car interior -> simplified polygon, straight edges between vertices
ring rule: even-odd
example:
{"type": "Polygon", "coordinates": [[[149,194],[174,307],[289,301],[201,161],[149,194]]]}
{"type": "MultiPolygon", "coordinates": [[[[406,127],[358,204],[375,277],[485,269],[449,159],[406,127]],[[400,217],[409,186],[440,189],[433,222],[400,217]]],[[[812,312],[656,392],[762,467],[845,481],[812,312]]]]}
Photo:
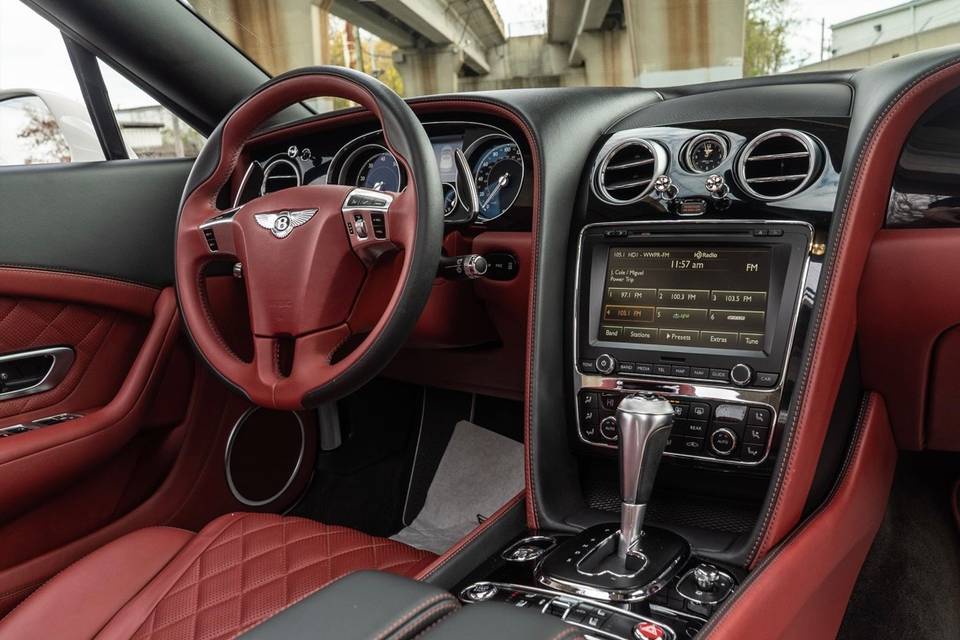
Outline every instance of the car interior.
{"type": "MultiPolygon", "coordinates": [[[[97,161],[0,166],[0,638],[199,640],[229,638],[593,638],[607,640],[960,638],[960,297],[953,294],[960,279],[960,46],[933,48],[851,71],[817,71],[659,87],[539,87],[403,97],[369,73],[331,64],[268,73],[181,1],[24,0],[24,6],[62,34],[92,123],[66,136],[77,159],[84,143],[97,161]],[[133,156],[121,135],[104,82],[103,64],[153,97],[200,135],[196,155],[170,159],[133,156]],[[337,101],[333,110],[314,109],[317,97],[337,101]]],[[[45,94],[7,91],[0,100],[40,100],[45,94]]]]}

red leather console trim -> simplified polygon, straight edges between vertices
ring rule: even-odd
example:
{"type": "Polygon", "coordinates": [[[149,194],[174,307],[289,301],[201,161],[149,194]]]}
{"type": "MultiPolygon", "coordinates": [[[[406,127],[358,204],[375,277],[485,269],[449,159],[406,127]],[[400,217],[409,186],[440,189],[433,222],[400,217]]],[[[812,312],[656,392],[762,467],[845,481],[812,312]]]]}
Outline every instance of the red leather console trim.
{"type": "Polygon", "coordinates": [[[956,86],[960,66],[952,66],[933,73],[905,90],[876,123],[855,167],[852,187],[839,211],[844,211],[838,238],[829,249],[828,258],[833,261],[826,270],[828,277],[819,328],[809,352],[810,364],[804,380],[798,387],[799,405],[794,413],[795,427],[792,437],[784,443],[783,460],[774,479],[774,495],[763,515],[760,535],[750,553],[751,564],[755,564],[792,530],[800,520],[809,493],[847,359],[851,350],[857,327],[857,295],[871,243],[883,223],[894,169],[901,148],[914,123],[934,101],[956,86]]]}
{"type": "Polygon", "coordinates": [[[36,298],[106,307],[145,317],[152,315],[160,290],[140,284],[94,275],[16,267],[0,266],[0,296],[36,298]]]}
{"type": "Polygon", "coordinates": [[[882,397],[873,392],[867,398],[852,449],[838,484],[824,506],[769,555],[741,586],[734,598],[724,605],[698,637],[720,640],[749,638],[753,640],[803,640],[835,637],[857,576],[883,518],[897,460],[897,453],[882,397]]]}
{"type": "Polygon", "coordinates": [[[141,348],[116,396],[109,404],[67,424],[21,434],[0,442],[0,516],[8,517],[37,502],[119,449],[131,439],[141,423],[156,391],[157,383],[177,336],[179,329],[176,303],[171,289],[165,289],[157,299],[154,321],[141,348]]]}
{"type": "Polygon", "coordinates": [[[434,555],[387,539],[372,537],[357,531],[299,518],[287,518],[270,514],[233,514],[216,519],[195,535],[178,530],[151,528],[132,533],[98,550],[52,580],[0,623],[0,636],[118,639],[227,639],[338,578],[356,570],[378,570],[409,576],[416,574],[434,555]],[[50,614],[70,609],[68,617],[50,614]]]}
{"type": "Polygon", "coordinates": [[[183,548],[195,536],[192,532],[171,528],[155,527],[140,530],[101,548],[64,570],[8,615],[0,620],[0,638],[93,638],[111,619],[123,604],[131,599],[153,579],[183,548]]]}
{"type": "Polygon", "coordinates": [[[427,580],[436,572],[494,524],[507,513],[524,498],[524,492],[520,492],[464,537],[456,544],[434,560],[415,575],[416,580],[427,580]]]}
{"type": "Polygon", "coordinates": [[[881,392],[886,399],[899,448],[915,450],[926,448],[960,450],[960,420],[956,400],[960,387],[956,358],[960,353],[959,333],[949,330],[960,322],[960,298],[952,294],[960,277],[960,229],[902,229],[880,231],[874,239],[859,292],[860,318],[858,328],[864,383],[866,387],[881,392]]]}

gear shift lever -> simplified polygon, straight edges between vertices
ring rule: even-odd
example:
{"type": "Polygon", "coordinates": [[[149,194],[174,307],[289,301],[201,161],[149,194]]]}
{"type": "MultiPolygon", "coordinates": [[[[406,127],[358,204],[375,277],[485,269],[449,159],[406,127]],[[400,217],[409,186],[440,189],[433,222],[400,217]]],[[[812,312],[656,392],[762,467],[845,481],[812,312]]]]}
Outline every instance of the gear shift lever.
{"type": "Polygon", "coordinates": [[[617,407],[616,416],[619,432],[619,455],[621,498],[621,522],[594,525],[560,543],[543,558],[535,570],[537,580],[551,589],[618,602],[634,602],[646,599],[669,583],[690,555],[690,546],[681,536],[668,530],[651,526],[643,528],[646,509],[659,465],[673,426],[674,410],[670,402],[655,394],[641,393],[625,396],[617,407]]]}
{"type": "Polygon", "coordinates": [[[647,505],[651,494],[658,467],[672,429],[674,414],[673,406],[662,397],[652,394],[636,394],[625,397],[619,404],[616,413],[619,432],[619,451],[621,502],[621,524],[617,556],[624,559],[639,541],[647,505]]]}

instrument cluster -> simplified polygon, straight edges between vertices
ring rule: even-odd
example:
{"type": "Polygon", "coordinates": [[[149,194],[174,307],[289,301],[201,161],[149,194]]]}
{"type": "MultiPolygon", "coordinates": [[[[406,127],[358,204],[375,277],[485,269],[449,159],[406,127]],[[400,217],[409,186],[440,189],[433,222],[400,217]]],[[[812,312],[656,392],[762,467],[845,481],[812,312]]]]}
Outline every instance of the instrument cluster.
{"type": "MultiPolygon", "coordinates": [[[[527,169],[530,161],[529,151],[505,130],[489,124],[461,121],[424,123],[432,145],[443,188],[445,221],[450,225],[461,224],[519,228],[529,225],[529,212],[532,206],[532,188],[527,169]]],[[[235,206],[254,198],[277,190],[311,184],[338,184],[355,186],[376,191],[399,192],[406,188],[408,178],[403,164],[390,152],[380,129],[357,136],[338,147],[325,148],[327,144],[319,137],[304,136],[286,147],[273,147],[270,154],[252,159],[235,197],[235,206]]]]}

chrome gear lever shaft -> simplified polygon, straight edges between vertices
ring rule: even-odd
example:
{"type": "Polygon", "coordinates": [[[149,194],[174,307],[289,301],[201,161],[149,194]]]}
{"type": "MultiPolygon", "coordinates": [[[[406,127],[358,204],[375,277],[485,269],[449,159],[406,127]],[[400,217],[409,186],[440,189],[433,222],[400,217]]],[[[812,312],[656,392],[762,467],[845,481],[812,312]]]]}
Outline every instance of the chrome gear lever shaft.
{"type": "Polygon", "coordinates": [[[657,470],[673,426],[674,412],[672,405],[663,397],[653,394],[635,394],[624,397],[617,407],[616,415],[619,431],[619,451],[621,498],[621,523],[618,556],[624,560],[639,541],[647,507],[652,490],[657,470]]]}

